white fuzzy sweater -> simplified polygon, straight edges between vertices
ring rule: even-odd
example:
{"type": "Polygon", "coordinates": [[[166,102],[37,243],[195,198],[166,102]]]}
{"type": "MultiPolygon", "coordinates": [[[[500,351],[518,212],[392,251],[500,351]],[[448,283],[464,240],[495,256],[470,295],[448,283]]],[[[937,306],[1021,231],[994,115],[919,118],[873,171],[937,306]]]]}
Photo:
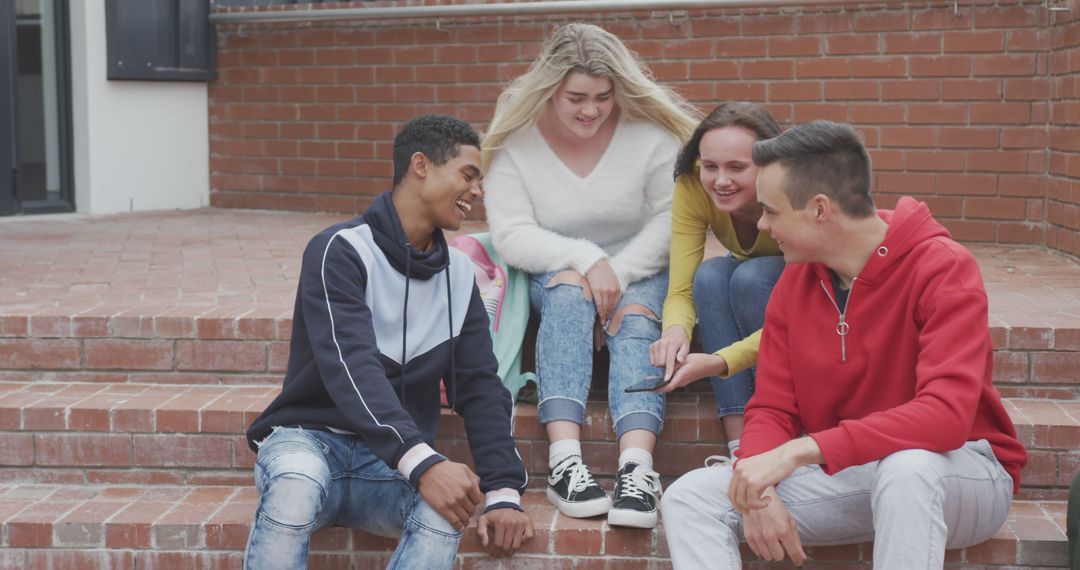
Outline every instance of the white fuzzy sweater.
{"type": "Polygon", "coordinates": [[[532,273],[572,269],[583,274],[600,259],[607,258],[624,289],[629,284],[657,273],[667,264],[670,244],[670,220],[674,162],[680,145],[677,139],[662,128],[650,123],[621,120],[606,150],[592,172],[584,178],[573,173],[557,156],[534,125],[522,129],[507,138],[485,176],[485,206],[494,246],[507,263],[532,273]]]}

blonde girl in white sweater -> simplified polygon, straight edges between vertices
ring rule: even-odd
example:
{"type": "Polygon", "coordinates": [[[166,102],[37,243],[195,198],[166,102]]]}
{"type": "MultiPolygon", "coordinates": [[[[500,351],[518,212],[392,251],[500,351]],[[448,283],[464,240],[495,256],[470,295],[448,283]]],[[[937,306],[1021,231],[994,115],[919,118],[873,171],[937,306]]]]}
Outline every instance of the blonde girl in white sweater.
{"type": "Polygon", "coordinates": [[[607,514],[609,524],[647,528],[655,526],[660,483],[651,457],[664,417],[664,395],[654,392],[625,392],[626,388],[660,372],[649,363],[649,345],[660,337],[661,308],[666,294],[673,167],[679,148],[696,126],[697,111],[675,92],[658,85],[618,38],[597,26],[575,23],[554,30],[529,70],[502,93],[482,148],[488,219],[495,248],[508,263],[529,272],[532,307],[541,316],[536,351],[540,398],[539,415],[550,439],[548,497],[566,516],[585,517],[607,514]],[[580,439],[593,366],[594,340],[608,345],[610,356],[608,392],[612,420],[620,451],[614,501],[596,484],[583,460],[580,439]]]}

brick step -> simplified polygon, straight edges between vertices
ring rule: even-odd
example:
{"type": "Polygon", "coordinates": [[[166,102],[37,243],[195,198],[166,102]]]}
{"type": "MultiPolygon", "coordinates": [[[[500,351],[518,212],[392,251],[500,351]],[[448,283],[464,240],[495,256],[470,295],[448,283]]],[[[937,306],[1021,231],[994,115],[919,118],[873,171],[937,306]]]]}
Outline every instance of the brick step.
{"type": "MultiPolygon", "coordinates": [[[[190,568],[194,567],[239,568],[258,497],[251,486],[110,486],[18,485],[0,485],[0,517],[3,527],[4,550],[0,550],[0,567],[190,568]]],[[[534,523],[536,535],[514,559],[498,562],[485,556],[473,526],[466,530],[459,556],[458,568],[620,568],[660,569],[670,567],[662,523],[656,530],[610,528],[602,518],[582,520],[560,516],[539,491],[529,491],[522,502],[534,523]]],[[[1045,567],[1066,565],[1065,504],[1057,501],[1016,501],[1008,521],[993,539],[978,546],[947,552],[947,567],[1045,567]]],[[[312,541],[311,568],[383,568],[396,542],[350,529],[331,528],[318,531],[312,541]]],[[[804,568],[869,567],[871,544],[810,548],[811,562],[804,568]]],[[[756,560],[750,550],[744,550],[746,561],[756,560]]],[[[785,567],[767,564],[761,567],[785,567]]]]}
{"type": "MultiPolygon", "coordinates": [[[[199,484],[250,485],[254,455],[247,446],[243,431],[280,390],[279,386],[170,386],[120,383],[112,384],[0,383],[0,481],[56,483],[199,484]]],[[[1023,474],[1024,498],[1061,500],[1080,462],[1080,402],[1008,398],[1005,403],[1032,458],[1023,474]]],[[[711,393],[678,393],[669,397],[665,430],[655,458],[658,469],[668,480],[702,465],[708,455],[727,453],[723,431],[715,416],[711,393]]],[[[596,476],[603,478],[613,477],[618,456],[609,411],[603,399],[589,401],[587,420],[583,430],[583,451],[596,476]]],[[[514,428],[520,452],[534,478],[547,472],[547,440],[534,405],[518,404],[514,428]]],[[[470,461],[462,418],[445,411],[437,447],[455,460],[470,461]]]]}
{"type": "MultiPolygon", "coordinates": [[[[1022,498],[1064,500],[1073,476],[1080,468],[1080,401],[1006,398],[1005,405],[1016,426],[1018,438],[1029,452],[1029,461],[1021,474],[1022,498]]],[[[668,401],[664,431],[655,454],[655,465],[667,481],[702,465],[709,455],[728,454],[722,427],[716,416],[712,394],[677,394],[668,401]]],[[[588,403],[587,419],[582,432],[583,455],[596,478],[614,478],[617,465],[618,451],[607,402],[593,400],[588,403]]],[[[540,478],[547,475],[548,442],[542,426],[538,423],[536,406],[519,405],[516,414],[515,432],[519,450],[532,477],[540,478]]],[[[468,462],[470,458],[462,417],[444,413],[440,434],[439,449],[455,460],[468,462]]]]}
{"type": "MultiPolygon", "coordinates": [[[[260,385],[279,383],[287,363],[292,310],[246,310],[247,316],[183,316],[181,311],[166,311],[161,314],[111,316],[107,311],[100,315],[76,316],[37,314],[32,316],[0,315],[0,382],[209,384],[260,385]]],[[[1067,322],[1061,325],[1018,325],[991,314],[991,331],[995,348],[995,383],[1005,396],[1080,399],[1080,377],[1073,372],[1080,366],[1080,329],[1067,322]]],[[[991,297],[1008,306],[1016,293],[991,291],[991,297]]]]}

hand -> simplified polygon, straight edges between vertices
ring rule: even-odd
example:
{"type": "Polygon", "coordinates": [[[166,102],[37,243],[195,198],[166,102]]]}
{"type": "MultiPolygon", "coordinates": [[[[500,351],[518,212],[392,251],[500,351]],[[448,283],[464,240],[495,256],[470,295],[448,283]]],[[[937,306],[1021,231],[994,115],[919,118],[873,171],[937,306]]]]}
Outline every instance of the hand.
{"type": "Polygon", "coordinates": [[[618,279],[607,259],[601,259],[592,266],[585,274],[585,278],[590,288],[598,315],[602,323],[607,324],[620,300],[622,292],[618,279]]]}
{"type": "Polygon", "coordinates": [[[728,368],[725,360],[718,355],[702,353],[691,353],[686,356],[683,364],[679,366],[672,377],[671,382],[657,391],[662,392],[669,392],[710,376],[714,376],[726,373],[728,368]]]}
{"type": "Polygon", "coordinates": [[[511,556],[526,542],[534,536],[533,526],[530,518],[525,513],[509,508],[500,508],[485,513],[479,518],[477,529],[483,546],[488,547],[490,543],[489,553],[494,557],[511,556]],[[494,527],[493,536],[489,537],[488,526],[494,527]]]}
{"type": "Polygon", "coordinates": [[[769,487],[764,494],[770,498],[768,506],[747,512],[743,517],[745,537],[750,548],[760,557],[770,561],[783,561],[786,552],[796,566],[800,566],[805,562],[806,558],[796,526],[785,506],[773,487],[769,487]]]}
{"type": "Polygon", "coordinates": [[[687,331],[680,325],[674,325],[665,330],[660,338],[650,346],[650,362],[652,366],[665,368],[664,379],[670,380],[677,367],[683,363],[689,351],[690,340],[687,331]]]}
{"type": "Polygon", "coordinates": [[[433,465],[421,476],[418,490],[423,499],[453,526],[460,530],[465,528],[477,507],[485,498],[478,487],[479,477],[464,464],[448,461],[442,461],[433,465]]]}
{"type": "Polygon", "coordinates": [[[820,463],[825,460],[815,440],[809,437],[803,437],[790,441],[768,452],[739,460],[736,464],[729,488],[729,498],[739,511],[745,514],[750,510],[763,508],[769,504],[770,498],[764,495],[766,489],[774,486],[787,477],[799,466],[814,463],[820,463]]]}

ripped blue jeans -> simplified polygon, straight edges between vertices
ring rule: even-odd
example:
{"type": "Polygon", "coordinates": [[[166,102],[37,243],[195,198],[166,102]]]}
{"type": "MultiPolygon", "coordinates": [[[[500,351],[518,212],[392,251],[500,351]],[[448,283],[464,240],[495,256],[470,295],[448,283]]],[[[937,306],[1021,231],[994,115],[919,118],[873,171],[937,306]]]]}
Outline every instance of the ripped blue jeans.
{"type": "MultiPolygon", "coordinates": [[[[533,309],[541,315],[536,347],[536,359],[539,393],[539,418],[542,425],[552,421],[571,421],[580,425],[584,422],[585,408],[592,377],[594,348],[593,331],[597,315],[594,303],[584,297],[583,288],[575,284],[547,285],[558,272],[530,274],[530,297],[533,309]]],[[[615,314],[631,303],[647,307],[655,316],[633,313],[626,314],[615,334],[603,331],[610,356],[608,392],[609,404],[617,439],[630,430],[643,429],[659,435],[663,425],[665,398],[663,394],[648,392],[625,393],[624,388],[641,381],[648,375],[662,374],[662,370],[652,366],[649,361],[649,348],[661,335],[661,310],[667,291],[668,275],[666,271],[629,285],[617,305],[615,314]]]]}
{"type": "Polygon", "coordinates": [[[244,570],[302,569],[307,567],[310,537],[314,531],[327,526],[341,526],[360,529],[382,537],[401,537],[387,569],[445,570],[453,567],[461,534],[423,500],[407,479],[372,453],[360,438],[317,430],[278,427],[260,444],[255,467],[255,480],[260,497],[244,558],[244,570]]]}

